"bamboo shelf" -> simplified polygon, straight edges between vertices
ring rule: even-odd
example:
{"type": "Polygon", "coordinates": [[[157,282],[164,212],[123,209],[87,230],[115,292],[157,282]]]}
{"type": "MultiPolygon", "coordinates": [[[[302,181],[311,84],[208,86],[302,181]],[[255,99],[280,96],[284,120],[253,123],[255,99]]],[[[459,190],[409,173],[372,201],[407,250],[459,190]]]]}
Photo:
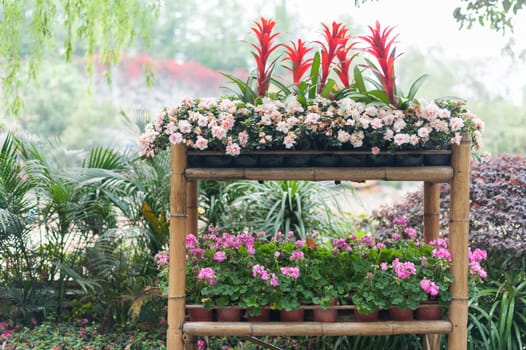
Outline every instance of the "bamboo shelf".
{"type": "Polygon", "coordinates": [[[313,322],[290,322],[285,323],[277,322],[187,322],[183,324],[183,333],[195,336],[309,336],[347,336],[380,335],[421,334],[446,334],[451,332],[452,328],[451,322],[444,320],[438,320],[434,321],[407,321],[403,322],[397,321],[363,322],[337,322],[333,323],[313,322]]]}
{"type": "MultiPolygon", "coordinates": [[[[460,145],[454,145],[451,151],[427,151],[428,154],[451,154],[451,164],[447,166],[387,167],[351,167],[253,168],[210,168],[188,167],[188,155],[195,156],[199,154],[194,151],[187,151],[182,144],[171,146],[170,234],[167,350],[196,350],[196,336],[344,336],[410,334],[425,334],[424,350],[439,350],[439,334],[448,334],[447,350],[467,350],[468,295],[468,256],[470,157],[470,138],[465,134],[460,145]],[[185,270],[186,266],[185,247],[186,233],[197,232],[197,181],[202,180],[242,180],[361,181],[372,180],[422,181],[424,185],[424,239],[428,242],[438,237],[440,226],[440,198],[439,183],[449,182],[451,186],[451,196],[449,232],[449,245],[452,256],[451,272],[456,278],[450,289],[452,298],[446,320],[397,322],[387,321],[364,323],[347,321],[332,323],[306,322],[295,323],[277,322],[264,323],[250,322],[187,322],[185,318],[185,270]]],[[[259,153],[268,155],[273,154],[309,154],[317,152],[266,151],[259,153]]],[[[355,151],[326,151],[319,154],[363,154],[355,151]]],[[[399,152],[407,155],[415,152],[399,152]]]]}
{"type": "Polygon", "coordinates": [[[449,166],[430,166],[428,167],[372,167],[368,168],[324,167],[290,168],[189,168],[185,170],[185,177],[190,180],[197,180],[201,179],[214,180],[293,180],[318,181],[330,181],[334,180],[349,181],[381,180],[406,181],[447,182],[453,178],[453,168],[449,166]]]}

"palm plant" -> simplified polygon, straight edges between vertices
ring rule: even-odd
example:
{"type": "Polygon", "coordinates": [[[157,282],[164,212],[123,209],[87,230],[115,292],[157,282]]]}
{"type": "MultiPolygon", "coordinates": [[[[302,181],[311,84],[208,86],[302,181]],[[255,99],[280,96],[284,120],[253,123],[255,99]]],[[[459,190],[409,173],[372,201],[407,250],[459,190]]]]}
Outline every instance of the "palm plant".
{"type": "Polygon", "coordinates": [[[263,183],[255,182],[239,182],[231,184],[229,188],[243,194],[232,204],[242,212],[243,223],[247,229],[253,232],[262,231],[273,234],[279,231],[287,232],[294,231],[298,238],[304,238],[314,230],[322,231],[330,228],[332,223],[331,214],[332,209],[338,207],[333,194],[326,186],[315,182],[297,181],[268,181],[263,183]]]}
{"type": "Polygon", "coordinates": [[[34,189],[35,185],[25,174],[21,160],[18,153],[19,148],[13,135],[7,133],[0,149],[0,263],[7,268],[0,269],[0,298],[2,306],[9,306],[9,310],[4,310],[15,320],[27,320],[37,313],[45,313],[52,305],[49,291],[38,287],[46,273],[42,260],[31,247],[30,242],[31,232],[37,228],[35,217],[34,189]]]}

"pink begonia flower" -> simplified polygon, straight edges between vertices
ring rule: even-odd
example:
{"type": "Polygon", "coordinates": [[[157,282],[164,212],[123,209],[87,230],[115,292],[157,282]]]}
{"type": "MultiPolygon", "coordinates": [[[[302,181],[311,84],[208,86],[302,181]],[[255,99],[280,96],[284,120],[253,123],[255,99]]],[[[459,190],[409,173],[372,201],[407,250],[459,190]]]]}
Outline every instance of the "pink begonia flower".
{"type": "Polygon", "coordinates": [[[426,127],[420,127],[417,132],[419,137],[423,138],[427,138],[429,136],[430,132],[430,130],[426,127]]]}
{"type": "Polygon", "coordinates": [[[294,251],[291,253],[290,260],[290,261],[299,260],[303,260],[304,258],[304,253],[301,251],[294,251]]]}
{"type": "Polygon", "coordinates": [[[420,282],[420,286],[422,290],[423,290],[428,294],[432,296],[435,296],[439,294],[439,286],[435,284],[432,280],[424,279],[423,278],[420,282]]]}
{"type": "Polygon", "coordinates": [[[415,229],[413,228],[406,228],[404,231],[409,237],[413,239],[417,238],[417,234],[415,229]]]}
{"type": "Polygon", "coordinates": [[[204,249],[199,248],[195,248],[190,250],[190,254],[193,256],[200,256],[198,257],[203,258],[205,254],[205,253],[204,249]]]}
{"type": "Polygon", "coordinates": [[[416,271],[413,263],[411,262],[400,262],[398,258],[397,257],[394,261],[393,259],[392,265],[398,277],[402,279],[406,279],[410,277],[411,275],[416,274],[416,271]]]}
{"type": "Polygon", "coordinates": [[[373,239],[371,237],[367,236],[362,236],[359,241],[362,243],[369,244],[370,246],[373,242],[373,239]]]}
{"type": "Polygon", "coordinates": [[[226,146],[226,153],[227,155],[236,156],[240,154],[240,148],[238,144],[234,143],[233,143],[226,146]]]}
{"type": "Polygon", "coordinates": [[[460,143],[462,139],[462,135],[461,135],[458,133],[456,133],[454,137],[451,138],[451,143],[454,144],[460,145],[460,143]]]}
{"type": "Polygon", "coordinates": [[[451,254],[447,248],[440,247],[438,248],[433,249],[432,254],[433,258],[434,257],[445,259],[449,261],[451,261],[451,254]]]}
{"type": "Polygon", "coordinates": [[[385,270],[383,271],[387,270],[387,264],[386,262],[382,262],[380,265],[381,270],[385,270]]]}
{"type": "Polygon", "coordinates": [[[377,244],[375,245],[377,249],[387,248],[385,247],[387,246],[383,243],[381,242],[377,242],[379,243],[375,243],[377,244]]]}
{"type": "Polygon", "coordinates": [[[198,279],[201,280],[205,279],[210,280],[212,280],[215,276],[215,270],[211,269],[213,268],[206,267],[205,268],[201,268],[201,269],[198,274],[198,279]]]}
{"type": "Polygon", "coordinates": [[[283,275],[286,276],[296,279],[299,277],[300,273],[300,272],[299,268],[295,267],[283,267],[279,269],[283,275]]]}
{"type": "Polygon", "coordinates": [[[273,287],[277,287],[279,285],[279,281],[277,275],[276,276],[273,272],[271,276],[271,280],[269,284],[269,285],[273,287]]]}
{"type": "Polygon", "coordinates": [[[167,124],[165,130],[165,134],[170,135],[177,131],[177,127],[175,123],[173,122],[171,122],[167,124]]]}
{"type": "Polygon", "coordinates": [[[200,339],[197,342],[197,349],[200,350],[206,350],[206,344],[204,340],[200,339]]]}
{"type": "Polygon", "coordinates": [[[181,133],[185,134],[191,132],[192,130],[192,126],[189,122],[185,120],[181,120],[179,123],[178,127],[181,133]]]}
{"type": "Polygon", "coordinates": [[[295,243],[296,247],[299,248],[303,248],[301,247],[305,246],[305,241],[303,240],[297,240],[295,243]]]}
{"type": "Polygon", "coordinates": [[[439,238],[430,242],[429,243],[430,246],[435,247],[447,248],[448,244],[448,239],[446,238],[439,238]]]}
{"type": "Polygon", "coordinates": [[[471,248],[469,248],[468,252],[468,256],[470,261],[479,261],[486,260],[487,258],[487,252],[488,251],[477,248],[472,253],[471,248]]]}
{"type": "Polygon", "coordinates": [[[374,156],[375,155],[379,154],[381,150],[380,149],[379,147],[375,146],[373,148],[372,146],[371,152],[374,156]]]}
{"type": "Polygon", "coordinates": [[[218,139],[221,140],[225,138],[226,136],[226,131],[222,126],[216,125],[214,127],[213,125],[211,132],[213,137],[218,139]]]}
{"type": "Polygon", "coordinates": [[[194,145],[196,148],[200,150],[204,150],[208,148],[208,141],[207,139],[202,137],[203,136],[198,136],[196,141],[194,145]]]}
{"type": "Polygon", "coordinates": [[[168,254],[164,253],[157,253],[154,257],[154,261],[157,265],[158,270],[162,265],[167,265],[169,261],[169,257],[168,254]]]}
{"type": "Polygon", "coordinates": [[[296,138],[289,134],[284,138],[283,145],[286,147],[284,148],[290,149],[294,146],[296,142],[296,138]]]}
{"type": "Polygon", "coordinates": [[[393,219],[392,224],[395,225],[399,225],[403,227],[407,226],[407,221],[405,217],[404,216],[400,216],[393,219]]]}
{"type": "Polygon", "coordinates": [[[316,124],[319,118],[319,114],[315,113],[310,113],[305,116],[305,124],[307,125],[311,125],[316,124]]]}
{"type": "Polygon", "coordinates": [[[181,144],[179,143],[183,142],[183,138],[182,134],[177,132],[178,133],[173,133],[173,134],[169,136],[169,142],[172,144],[181,144]]]}
{"type": "Polygon", "coordinates": [[[186,237],[186,247],[187,249],[196,248],[199,244],[199,242],[196,236],[192,234],[188,234],[186,237]]]}
{"type": "Polygon", "coordinates": [[[339,130],[337,136],[337,138],[340,142],[345,143],[349,142],[351,137],[351,136],[348,132],[343,130],[339,130]]]}
{"type": "Polygon", "coordinates": [[[275,258],[279,258],[281,254],[281,252],[280,251],[276,251],[274,254],[274,255],[275,258]]]}
{"type": "Polygon", "coordinates": [[[227,259],[227,257],[225,253],[221,251],[218,251],[214,254],[213,259],[218,262],[222,262],[227,259]]]}
{"type": "Polygon", "coordinates": [[[252,273],[253,277],[259,277],[263,280],[266,281],[270,279],[270,276],[268,272],[263,266],[259,265],[254,265],[252,269],[252,273]]]}
{"type": "Polygon", "coordinates": [[[378,118],[374,118],[371,122],[371,127],[374,129],[378,129],[382,127],[383,126],[383,122],[382,119],[378,118]]]}
{"type": "Polygon", "coordinates": [[[401,235],[396,232],[395,231],[392,235],[392,238],[395,240],[400,240],[401,237],[399,236],[401,235]]]}
{"type": "Polygon", "coordinates": [[[463,119],[458,117],[455,117],[450,119],[449,124],[452,131],[457,131],[461,129],[464,125],[464,123],[463,119]]]}
{"type": "Polygon", "coordinates": [[[487,273],[482,267],[478,261],[471,261],[469,265],[470,267],[470,273],[474,276],[480,276],[481,278],[485,278],[487,277],[487,273]]]}
{"type": "Polygon", "coordinates": [[[247,132],[245,131],[243,131],[239,133],[238,138],[239,144],[243,147],[244,147],[248,146],[249,136],[247,132]]]}

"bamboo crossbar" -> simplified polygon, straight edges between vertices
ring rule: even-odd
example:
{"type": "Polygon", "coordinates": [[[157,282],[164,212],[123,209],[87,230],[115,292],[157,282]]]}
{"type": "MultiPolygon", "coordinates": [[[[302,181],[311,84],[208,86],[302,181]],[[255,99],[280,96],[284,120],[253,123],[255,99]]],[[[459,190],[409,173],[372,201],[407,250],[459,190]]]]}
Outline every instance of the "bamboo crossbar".
{"type": "Polygon", "coordinates": [[[195,336],[203,336],[207,335],[214,336],[347,336],[380,335],[419,334],[446,334],[451,332],[452,326],[450,322],[445,320],[438,320],[434,321],[401,321],[363,322],[337,322],[333,323],[315,322],[291,322],[289,323],[277,322],[186,322],[183,326],[183,332],[195,336]]]}
{"type": "Polygon", "coordinates": [[[453,169],[449,166],[428,166],[426,167],[380,167],[362,168],[340,167],[318,167],[296,168],[189,168],[185,170],[185,178],[192,180],[204,179],[211,180],[294,180],[317,181],[331,181],[335,180],[350,181],[380,180],[405,181],[448,182],[453,176],[453,169]]]}

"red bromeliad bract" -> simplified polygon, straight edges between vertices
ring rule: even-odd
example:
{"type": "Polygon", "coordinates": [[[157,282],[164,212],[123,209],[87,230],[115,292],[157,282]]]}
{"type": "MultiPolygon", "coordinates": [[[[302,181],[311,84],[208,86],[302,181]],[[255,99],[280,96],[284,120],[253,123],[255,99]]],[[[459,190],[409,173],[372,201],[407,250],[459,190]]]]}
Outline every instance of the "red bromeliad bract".
{"type": "Polygon", "coordinates": [[[315,41],[320,44],[322,48],[321,57],[321,74],[320,83],[318,91],[322,91],[330,72],[330,67],[339,49],[345,46],[350,37],[346,26],[341,23],[333,22],[332,25],[332,30],[327,25],[323,24],[323,33],[325,38],[326,44],[318,41],[315,41]]]}
{"type": "Polygon", "coordinates": [[[292,67],[284,67],[288,70],[292,72],[293,76],[293,83],[298,86],[302,78],[305,73],[312,65],[313,58],[305,59],[306,54],[313,49],[312,48],[308,48],[302,40],[298,38],[297,42],[291,41],[290,45],[284,45],[286,57],[283,58],[283,61],[290,60],[292,63],[292,67]]]}
{"type": "Polygon", "coordinates": [[[397,102],[395,96],[395,85],[394,62],[398,56],[396,56],[396,49],[393,45],[398,35],[391,38],[389,38],[394,27],[387,27],[382,31],[379,21],[377,21],[375,28],[369,26],[372,35],[367,36],[361,36],[360,38],[370,45],[363,50],[369,53],[375,57],[380,67],[380,69],[373,65],[368,66],[378,78],[390,102],[395,106],[397,106],[397,102]]]}
{"type": "Polygon", "coordinates": [[[349,73],[353,59],[358,55],[357,53],[353,55],[349,55],[350,50],[358,43],[354,42],[347,46],[343,46],[338,49],[336,53],[338,60],[336,67],[336,72],[344,88],[351,88],[351,83],[349,80],[349,73]]]}
{"type": "Polygon", "coordinates": [[[258,40],[258,45],[250,44],[255,48],[256,52],[252,52],[257,64],[257,72],[258,94],[260,96],[264,96],[268,89],[270,82],[270,73],[276,60],[267,65],[267,62],[270,56],[281,44],[272,45],[273,40],[280,34],[278,33],[271,33],[276,23],[276,22],[270,19],[261,18],[260,23],[255,22],[256,26],[251,28],[258,40]]]}

